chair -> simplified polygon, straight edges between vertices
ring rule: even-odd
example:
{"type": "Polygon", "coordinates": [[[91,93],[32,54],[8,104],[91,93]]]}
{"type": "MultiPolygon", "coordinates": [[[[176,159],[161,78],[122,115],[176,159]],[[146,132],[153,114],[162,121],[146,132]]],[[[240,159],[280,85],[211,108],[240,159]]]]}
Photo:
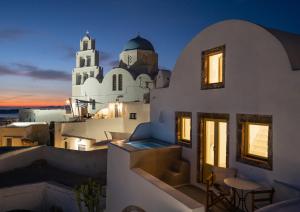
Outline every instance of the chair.
{"type": "Polygon", "coordinates": [[[210,208],[215,205],[219,202],[223,202],[229,203],[229,205],[235,204],[235,195],[230,188],[230,187],[226,186],[224,182],[224,179],[232,177],[236,177],[237,173],[237,170],[233,168],[227,168],[215,167],[216,166],[212,167],[212,172],[210,176],[206,179],[206,211],[209,211],[210,208]]]}
{"type": "Polygon", "coordinates": [[[261,189],[252,191],[251,193],[252,207],[251,206],[252,211],[254,211],[259,208],[268,205],[266,204],[271,204],[273,203],[273,199],[274,193],[275,192],[274,188],[269,189],[265,189],[263,188],[261,189]]]}

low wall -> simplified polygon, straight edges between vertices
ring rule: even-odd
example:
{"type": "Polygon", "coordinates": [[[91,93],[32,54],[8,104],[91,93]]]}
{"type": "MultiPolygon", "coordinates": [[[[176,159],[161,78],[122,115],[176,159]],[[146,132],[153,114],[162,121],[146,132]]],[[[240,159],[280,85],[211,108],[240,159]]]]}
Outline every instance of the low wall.
{"type": "Polygon", "coordinates": [[[121,132],[125,132],[124,127],[124,122],[123,118],[115,118],[113,119],[91,119],[87,120],[84,122],[70,122],[62,123],[61,134],[71,135],[73,136],[91,138],[98,140],[106,140],[106,137],[104,131],[121,132]]]}
{"type": "Polygon", "coordinates": [[[36,146],[38,147],[34,147],[22,149],[5,153],[0,155],[0,173],[12,170],[16,168],[19,168],[24,167],[30,165],[33,161],[44,158],[43,150],[44,146],[36,146]]]}
{"type": "Polygon", "coordinates": [[[109,144],[107,179],[107,204],[106,211],[109,212],[121,211],[126,207],[130,205],[136,205],[148,212],[155,212],[159,211],[170,212],[204,212],[205,210],[204,205],[197,202],[170,186],[141,169],[130,169],[130,152],[122,149],[112,144],[109,144]]]}
{"type": "Polygon", "coordinates": [[[67,170],[78,174],[91,176],[93,177],[97,177],[105,173],[106,173],[107,151],[106,149],[103,149],[85,152],[83,151],[65,150],[47,146],[39,146],[37,147],[28,148],[7,153],[0,155],[0,173],[23,167],[30,165],[34,161],[40,159],[44,159],[48,161],[49,164],[63,170],[67,170]]]}
{"type": "Polygon", "coordinates": [[[142,150],[133,152],[131,152],[130,157],[130,167],[133,168],[140,168],[152,175],[160,179],[161,179],[162,176],[165,170],[169,169],[176,159],[179,160],[181,159],[181,147],[179,146],[171,146],[173,147],[163,148],[142,150]]]}
{"type": "Polygon", "coordinates": [[[75,212],[79,211],[77,205],[76,199],[75,198],[74,191],[66,187],[60,186],[54,183],[43,182],[41,183],[29,184],[0,189],[0,212],[5,211],[21,209],[36,211],[50,211],[50,208],[53,207],[59,208],[65,211],[70,211],[75,212]]]}
{"type": "Polygon", "coordinates": [[[49,147],[44,147],[44,158],[52,165],[56,167],[61,169],[70,171],[79,174],[95,177],[99,176],[106,173],[107,165],[107,149],[102,149],[90,151],[86,151],[66,150],[57,148],[49,147]]]}

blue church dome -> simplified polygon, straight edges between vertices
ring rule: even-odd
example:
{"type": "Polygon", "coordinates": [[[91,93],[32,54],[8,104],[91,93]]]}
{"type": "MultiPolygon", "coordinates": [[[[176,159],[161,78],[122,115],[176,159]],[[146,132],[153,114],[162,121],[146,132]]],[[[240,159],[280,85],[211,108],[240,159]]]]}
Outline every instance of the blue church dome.
{"type": "Polygon", "coordinates": [[[147,40],[139,36],[136,37],[128,41],[126,45],[124,46],[123,51],[130,50],[138,49],[141,50],[149,50],[154,51],[154,48],[152,44],[147,40]]]}

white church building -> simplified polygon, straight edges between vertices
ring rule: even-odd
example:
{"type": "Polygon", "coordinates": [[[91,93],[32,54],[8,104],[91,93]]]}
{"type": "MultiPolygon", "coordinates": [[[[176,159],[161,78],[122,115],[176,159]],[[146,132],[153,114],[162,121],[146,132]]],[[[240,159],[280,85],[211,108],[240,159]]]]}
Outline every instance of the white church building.
{"type": "MultiPolygon", "coordinates": [[[[129,40],[120,54],[118,66],[109,71],[103,77],[103,70],[99,65],[99,53],[95,47],[95,41],[88,33],[80,40],[80,49],[76,55],[76,66],[73,71],[72,76],[72,104],[74,114],[84,116],[88,114],[99,118],[116,117],[122,116],[122,104],[130,102],[138,102],[142,104],[149,104],[150,91],[153,87],[159,72],[158,65],[158,56],[154,49],[153,45],[147,40],[139,36],[129,40]]],[[[160,77],[156,86],[167,87],[171,73],[168,70],[166,74],[159,73],[160,77]]],[[[160,72],[166,72],[165,70],[160,72]]]]}
{"type": "Polygon", "coordinates": [[[80,40],[80,49],[76,55],[76,66],[73,71],[72,76],[72,93],[71,102],[72,113],[75,119],[77,118],[77,122],[59,122],[55,124],[55,147],[79,150],[92,150],[104,140],[114,139],[114,134],[126,138],[132,133],[139,124],[150,121],[150,90],[153,88],[160,88],[167,87],[169,83],[171,72],[167,70],[158,70],[158,55],[155,51],[153,45],[147,40],[139,36],[128,41],[120,54],[119,65],[108,72],[103,77],[103,68],[99,66],[99,53],[95,47],[95,41],[88,33],[80,40]]]}

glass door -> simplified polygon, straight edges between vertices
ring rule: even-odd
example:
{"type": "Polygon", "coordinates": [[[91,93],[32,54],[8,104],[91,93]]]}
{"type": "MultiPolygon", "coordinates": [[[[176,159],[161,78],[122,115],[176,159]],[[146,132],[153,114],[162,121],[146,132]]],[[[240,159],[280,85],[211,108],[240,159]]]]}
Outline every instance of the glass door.
{"type": "Polygon", "coordinates": [[[211,172],[213,166],[222,167],[228,167],[227,151],[227,147],[228,137],[227,133],[228,125],[228,119],[212,118],[204,117],[199,121],[201,121],[200,128],[201,143],[202,151],[198,151],[203,155],[200,155],[201,164],[200,168],[202,173],[202,182],[204,182],[211,172]]]}

